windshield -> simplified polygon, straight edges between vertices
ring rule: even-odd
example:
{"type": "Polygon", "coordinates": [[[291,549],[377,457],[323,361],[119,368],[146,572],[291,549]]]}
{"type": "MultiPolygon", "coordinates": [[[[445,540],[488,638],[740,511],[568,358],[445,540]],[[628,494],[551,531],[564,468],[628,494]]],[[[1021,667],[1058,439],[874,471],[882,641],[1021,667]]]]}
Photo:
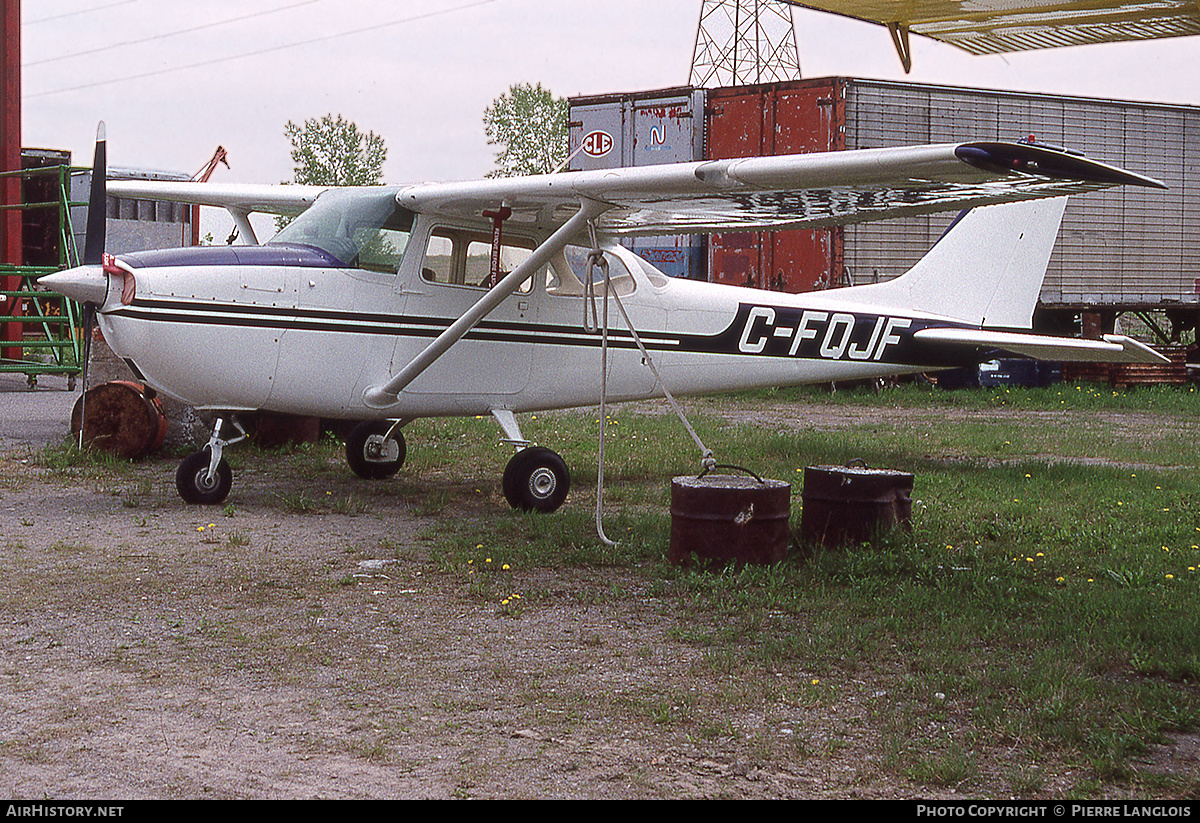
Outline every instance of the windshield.
{"type": "Polygon", "coordinates": [[[322,193],[312,206],[284,228],[270,241],[268,245],[297,244],[321,249],[347,265],[377,271],[395,273],[403,256],[413,224],[414,214],[396,204],[394,190],[368,189],[339,189],[322,193]]]}

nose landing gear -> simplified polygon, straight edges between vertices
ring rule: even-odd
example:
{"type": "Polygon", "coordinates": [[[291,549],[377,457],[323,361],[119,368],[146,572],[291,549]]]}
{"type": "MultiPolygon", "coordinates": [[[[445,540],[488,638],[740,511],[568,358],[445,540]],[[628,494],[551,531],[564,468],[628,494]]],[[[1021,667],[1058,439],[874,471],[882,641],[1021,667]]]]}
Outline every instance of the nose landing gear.
{"type": "Polygon", "coordinates": [[[224,448],[248,438],[246,432],[236,418],[229,418],[230,422],[238,432],[238,436],[228,440],[221,438],[221,432],[226,422],[225,418],[218,418],[208,443],[203,449],[190,455],[181,462],[176,474],[176,487],[180,496],[187,504],[214,505],[223,502],[229,493],[232,483],[232,471],[223,457],[224,448]]]}

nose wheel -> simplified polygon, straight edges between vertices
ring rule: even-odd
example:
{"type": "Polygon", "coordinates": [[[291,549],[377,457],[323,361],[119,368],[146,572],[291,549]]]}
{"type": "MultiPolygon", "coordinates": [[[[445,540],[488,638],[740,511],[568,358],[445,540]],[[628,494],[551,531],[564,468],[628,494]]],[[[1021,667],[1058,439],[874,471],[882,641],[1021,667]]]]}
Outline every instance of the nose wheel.
{"type": "Polygon", "coordinates": [[[223,457],[224,447],[243,441],[247,436],[245,430],[236,419],[218,418],[207,445],[201,450],[190,455],[181,462],[176,474],[176,488],[181,498],[188,504],[213,505],[223,502],[229,493],[232,483],[232,471],[223,457]],[[238,435],[230,439],[223,438],[222,432],[227,422],[232,424],[238,435]]]}
{"type": "Polygon", "coordinates": [[[185,503],[196,505],[214,505],[223,502],[231,489],[232,481],[232,472],[227,462],[220,458],[213,467],[211,452],[207,447],[190,455],[181,462],[176,475],[176,489],[185,503]]]}
{"type": "Polygon", "coordinates": [[[505,496],[511,507],[527,511],[552,512],[559,508],[566,498],[570,484],[569,471],[561,456],[546,447],[530,447],[518,452],[508,463],[504,471],[502,484],[505,496]]]}

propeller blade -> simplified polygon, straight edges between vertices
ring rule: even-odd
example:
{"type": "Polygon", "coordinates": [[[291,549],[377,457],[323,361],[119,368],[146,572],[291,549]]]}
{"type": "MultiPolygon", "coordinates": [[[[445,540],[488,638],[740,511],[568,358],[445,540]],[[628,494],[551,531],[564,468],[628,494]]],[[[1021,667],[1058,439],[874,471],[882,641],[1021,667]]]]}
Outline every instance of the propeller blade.
{"type": "MultiPolygon", "coordinates": [[[[102,120],[98,127],[95,147],[84,251],[82,263],[86,265],[103,264],[106,240],[107,182],[107,167],[105,126],[102,120]]],[[[86,403],[92,339],[95,325],[96,307],[95,303],[88,301],[83,303],[83,340],[82,385],[80,413],[79,447],[83,449],[86,424],[86,403]]]]}
{"type": "Polygon", "coordinates": [[[98,126],[90,191],[83,264],[100,264],[105,248],[106,212],[107,197],[106,190],[107,171],[106,166],[106,145],[105,126],[102,121],[98,126]]]}
{"type": "Polygon", "coordinates": [[[83,304],[83,344],[81,378],[80,423],[78,447],[82,450],[84,446],[84,435],[86,424],[88,379],[91,351],[91,346],[95,321],[96,308],[94,303],[88,302],[83,304]]]}

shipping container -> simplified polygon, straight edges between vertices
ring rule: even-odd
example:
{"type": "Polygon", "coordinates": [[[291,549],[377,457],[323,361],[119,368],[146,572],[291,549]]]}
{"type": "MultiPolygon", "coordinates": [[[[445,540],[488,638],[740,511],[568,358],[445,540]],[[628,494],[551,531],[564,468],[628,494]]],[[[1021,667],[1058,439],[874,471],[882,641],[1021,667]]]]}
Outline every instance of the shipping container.
{"type": "MultiPolygon", "coordinates": [[[[846,148],[871,148],[928,142],[1035,137],[1038,141],[1062,146],[1163,181],[1167,191],[1123,186],[1070,199],[1040,297],[1044,308],[1051,311],[1177,309],[1194,314],[1200,307],[1200,122],[1200,107],[872,81],[843,80],[846,99],[846,148]]],[[[944,230],[953,214],[846,227],[843,260],[850,283],[889,279],[906,271],[944,230]]]]}
{"type": "MultiPolygon", "coordinates": [[[[699,161],[704,159],[704,128],[705,91],[690,86],[628,95],[613,95],[574,98],[570,101],[569,132],[572,171],[699,161]]],[[[643,237],[626,241],[630,248],[670,276],[705,279],[708,271],[707,242],[704,235],[643,237]]]]}
{"type": "MultiPolygon", "coordinates": [[[[719,89],[709,92],[706,145],[708,159],[833,151],[845,148],[845,100],[840,82],[834,78],[810,81],[719,89]]],[[[711,281],[788,292],[804,292],[838,285],[836,274],[841,271],[842,235],[838,228],[824,230],[716,233],[710,239],[711,281]]]]}
{"type": "MultiPolygon", "coordinates": [[[[1167,310],[1190,326],[1200,311],[1200,107],[836,77],[709,90],[705,104],[699,90],[674,90],[689,101],[689,147],[702,146],[705,159],[980,140],[1016,140],[1031,137],[1163,180],[1168,190],[1119,187],[1071,199],[1046,276],[1038,316],[1051,326],[1081,311],[1100,311],[1108,319],[1125,310],[1167,310]]],[[[793,292],[884,281],[904,273],[933,245],[955,215],[943,214],[800,232],[718,233],[709,237],[707,280],[793,292]]],[[[589,132],[604,131],[614,138],[604,166],[582,162],[572,168],[593,168],[695,158],[694,154],[639,156],[634,113],[664,96],[664,91],[571,100],[572,149],[580,149],[589,132]]]]}

